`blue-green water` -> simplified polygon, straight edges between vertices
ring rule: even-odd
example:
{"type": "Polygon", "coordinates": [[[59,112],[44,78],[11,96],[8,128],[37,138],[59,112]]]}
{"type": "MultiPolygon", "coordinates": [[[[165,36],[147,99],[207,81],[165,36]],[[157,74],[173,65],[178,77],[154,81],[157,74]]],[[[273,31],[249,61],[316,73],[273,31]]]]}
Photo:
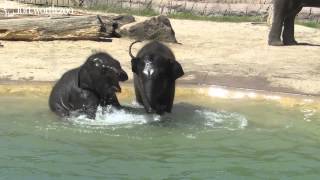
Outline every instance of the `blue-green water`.
{"type": "Polygon", "coordinates": [[[90,121],[82,117],[72,118],[67,121],[61,121],[48,110],[47,97],[0,96],[0,179],[69,179],[209,179],[318,179],[320,175],[320,115],[317,110],[300,105],[288,108],[282,106],[278,103],[264,100],[231,100],[207,101],[205,107],[199,98],[199,102],[191,98],[187,101],[177,98],[173,114],[162,117],[144,114],[142,109],[131,105],[131,99],[122,100],[122,104],[130,105],[135,110],[125,111],[117,111],[107,114],[99,113],[96,121],[90,121]]]}

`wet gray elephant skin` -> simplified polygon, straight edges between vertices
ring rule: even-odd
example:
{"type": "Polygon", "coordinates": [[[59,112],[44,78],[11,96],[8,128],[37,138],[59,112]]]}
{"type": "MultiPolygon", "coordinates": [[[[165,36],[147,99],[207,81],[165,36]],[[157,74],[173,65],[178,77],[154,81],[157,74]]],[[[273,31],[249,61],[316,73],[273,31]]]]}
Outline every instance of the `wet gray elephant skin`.
{"type": "Polygon", "coordinates": [[[268,44],[273,46],[290,45],[296,45],[298,44],[294,37],[294,24],[296,15],[300,12],[303,7],[320,7],[320,0],[274,0],[274,17],[271,29],[269,35],[269,37],[268,44]],[[282,37],[283,43],[281,40],[281,35],[282,33],[282,37]]]}
{"type": "Polygon", "coordinates": [[[61,117],[69,116],[71,112],[85,113],[90,118],[94,119],[97,108],[99,105],[103,106],[112,105],[117,107],[121,107],[116,96],[116,92],[121,92],[119,81],[126,81],[128,77],[125,71],[121,67],[119,62],[106,53],[96,53],[87,58],[86,62],[82,65],[63,74],[60,80],[57,81],[51,92],[49,99],[49,106],[51,110],[61,117]]]}
{"type": "Polygon", "coordinates": [[[168,47],[161,43],[157,41],[153,41],[147,44],[143,47],[139,51],[136,57],[132,55],[131,50],[132,45],[140,41],[136,41],[130,45],[129,49],[129,53],[132,59],[131,61],[136,99],[137,102],[144,106],[145,110],[149,113],[163,114],[166,112],[170,113],[172,109],[175,93],[175,80],[184,75],[184,72],[181,66],[177,61],[172,51],[168,47]]]}

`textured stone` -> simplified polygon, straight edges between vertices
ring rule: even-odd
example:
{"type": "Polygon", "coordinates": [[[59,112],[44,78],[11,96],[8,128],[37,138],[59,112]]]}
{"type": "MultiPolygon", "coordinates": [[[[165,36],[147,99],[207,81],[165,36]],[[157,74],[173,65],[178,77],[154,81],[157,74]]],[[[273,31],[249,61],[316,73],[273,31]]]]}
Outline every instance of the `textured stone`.
{"type": "Polygon", "coordinates": [[[167,42],[172,42],[176,43],[177,41],[175,37],[175,33],[171,25],[170,21],[166,16],[160,15],[161,16],[152,17],[144,21],[140,22],[131,23],[123,26],[120,29],[120,33],[122,36],[126,36],[134,39],[141,40],[157,40],[167,42]]]}

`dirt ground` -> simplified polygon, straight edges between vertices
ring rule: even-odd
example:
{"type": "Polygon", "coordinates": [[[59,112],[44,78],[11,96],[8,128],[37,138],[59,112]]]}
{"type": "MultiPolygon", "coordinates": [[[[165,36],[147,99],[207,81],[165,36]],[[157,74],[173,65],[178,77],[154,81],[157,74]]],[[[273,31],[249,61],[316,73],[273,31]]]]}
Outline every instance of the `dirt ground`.
{"type": "MultiPolygon", "coordinates": [[[[313,45],[305,45],[285,47],[271,47],[267,45],[268,27],[263,24],[241,23],[226,23],[170,19],[176,34],[177,39],[181,44],[168,44],[175,54],[177,59],[182,65],[186,75],[178,81],[182,83],[216,85],[231,87],[262,90],[316,95],[320,95],[320,30],[296,25],[296,39],[300,42],[309,43],[313,45]]],[[[131,78],[130,61],[128,53],[128,47],[133,40],[124,38],[114,39],[110,42],[76,41],[25,42],[17,42],[1,41],[5,48],[0,48],[0,83],[11,81],[55,81],[60,78],[63,73],[82,64],[93,51],[105,51],[110,53],[114,58],[118,59],[131,78]]],[[[16,2],[0,0],[0,6],[16,7],[16,2]]],[[[137,52],[144,44],[136,44],[133,51],[137,52]]],[[[144,18],[137,17],[137,21],[144,18]]]]}

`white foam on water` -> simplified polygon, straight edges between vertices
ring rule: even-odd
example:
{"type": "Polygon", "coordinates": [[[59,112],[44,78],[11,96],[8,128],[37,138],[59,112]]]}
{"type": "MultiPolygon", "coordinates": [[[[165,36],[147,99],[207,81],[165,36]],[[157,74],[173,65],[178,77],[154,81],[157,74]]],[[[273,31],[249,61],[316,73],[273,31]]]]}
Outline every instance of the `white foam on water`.
{"type": "MultiPolygon", "coordinates": [[[[244,129],[248,124],[247,119],[242,115],[238,113],[222,111],[217,111],[209,109],[204,109],[200,107],[193,106],[180,104],[176,105],[172,113],[162,116],[154,114],[147,114],[141,106],[134,103],[130,105],[130,108],[118,109],[111,106],[105,107],[107,108],[98,107],[95,119],[90,119],[85,115],[76,115],[66,119],[73,124],[78,125],[85,127],[97,129],[104,129],[131,128],[137,125],[141,125],[154,122],[159,122],[163,121],[165,126],[183,127],[183,128],[187,127],[188,129],[199,128],[199,126],[204,129],[213,129],[222,128],[230,130],[244,129]]],[[[193,138],[191,135],[187,138],[193,138]]]]}
{"type": "Polygon", "coordinates": [[[205,126],[212,128],[226,128],[224,129],[232,130],[243,129],[248,126],[248,121],[243,115],[236,113],[225,112],[223,111],[219,112],[215,112],[207,110],[196,110],[196,113],[200,114],[205,120],[206,118],[205,126]]]}
{"type": "Polygon", "coordinates": [[[264,98],[268,100],[272,100],[277,101],[281,100],[282,97],[281,96],[273,95],[265,95],[264,98]]]}
{"type": "Polygon", "coordinates": [[[144,108],[142,105],[137,102],[138,101],[133,100],[131,104],[133,106],[131,107],[140,108],[144,108]]]}
{"type": "Polygon", "coordinates": [[[189,139],[196,139],[197,137],[195,135],[191,134],[185,134],[187,135],[184,134],[185,137],[189,139]]]}
{"type": "Polygon", "coordinates": [[[312,99],[304,99],[303,101],[306,103],[313,103],[315,101],[312,99]]]}
{"type": "Polygon", "coordinates": [[[106,108],[103,108],[99,106],[96,113],[96,118],[94,119],[90,119],[85,115],[81,114],[81,115],[72,116],[66,120],[72,123],[80,125],[89,126],[95,126],[102,127],[109,126],[130,125],[134,125],[145,124],[149,122],[155,121],[159,121],[161,118],[157,115],[142,114],[138,114],[122,109],[117,109],[111,106],[107,106],[106,108]]]}
{"type": "Polygon", "coordinates": [[[224,88],[216,87],[210,87],[208,93],[209,96],[219,98],[226,99],[230,98],[231,99],[235,99],[252,98],[256,98],[258,96],[255,92],[237,91],[232,91],[224,88]]]}
{"type": "Polygon", "coordinates": [[[209,89],[209,93],[208,91],[209,96],[223,98],[227,98],[229,95],[229,91],[225,89],[221,88],[211,87],[209,89]]]}
{"type": "Polygon", "coordinates": [[[301,109],[301,113],[302,111],[304,118],[303,116],[303,120],[307,122],[311,122],[312,120],[311,119],[317,111],[314,109],[301,109]]]}
{"type": "Polygon", "coordinates": [[[232,94],[231,98],[236,99],[241,99],[247,96],[246,95],[246,94],[242,92],[234,92],[236,93],[232,94]]]}
{"type": "Polygon", "coordinates": [[[247,94],[249,98],[256,98],[257,96],[257,94],[253,92],[250,92],[247,94]]]}

